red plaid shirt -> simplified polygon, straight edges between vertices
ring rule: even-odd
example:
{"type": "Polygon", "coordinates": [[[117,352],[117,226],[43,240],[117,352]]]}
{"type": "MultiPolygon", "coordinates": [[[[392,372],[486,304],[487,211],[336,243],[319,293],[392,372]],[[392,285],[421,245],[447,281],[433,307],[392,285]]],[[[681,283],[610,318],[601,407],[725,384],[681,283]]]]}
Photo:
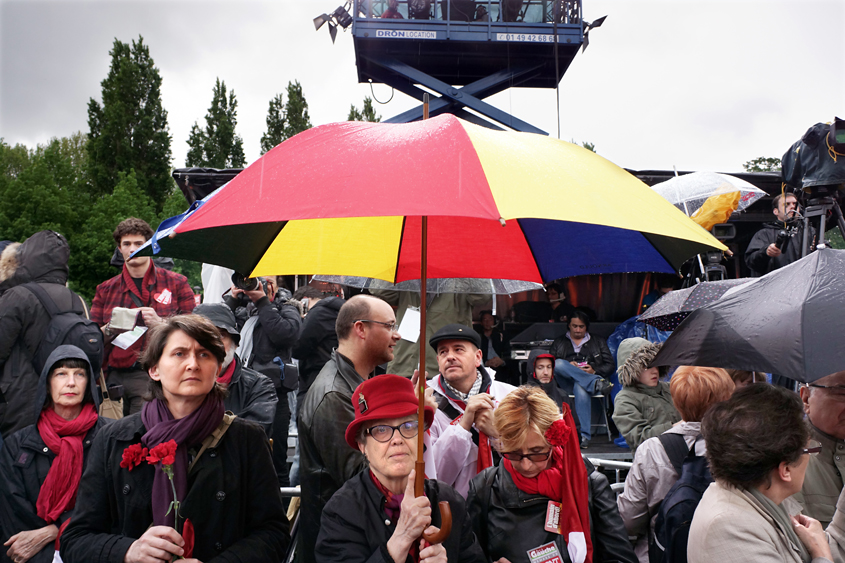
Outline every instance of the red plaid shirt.
{"type": "MultiPolygon", "coordinates": [[[[149,268],[145,274],[142,284],[141,294],[124,265],[121,273],[98,286],[91,308],[91,319],[101,327],[110,322],[112,311],[115,307],[134,308],[138,307],[130,294],[134,294],[144,306],[150,306],[161,318],[178,314],[191,312],[195,306],[194,295],[185,276],[154,266],[151,259],[149,268]]],[[[146,336],[125,350],[106,344],[102,369],[115,368],[127,368],[133,366],[146,343],[146,336]]]]}

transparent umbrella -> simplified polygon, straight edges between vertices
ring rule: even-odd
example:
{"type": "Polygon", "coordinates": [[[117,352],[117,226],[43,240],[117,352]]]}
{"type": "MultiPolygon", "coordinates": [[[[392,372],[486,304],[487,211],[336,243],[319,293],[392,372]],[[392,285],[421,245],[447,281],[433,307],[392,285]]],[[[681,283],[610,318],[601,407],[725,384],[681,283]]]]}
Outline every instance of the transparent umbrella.
{"type": "MultiPolygon", "coordinates": [[[[522,292],[543,289],[542,284],[518,280],[479,278],[428,278],[426,284],[426,290],[428,294],[454,293],[464,293],[502,295],[509,295],[522,292]]],[[[316,281],[345,285],[363,289],[384,289],[402,291],[412,291],[417,293],[421,291],[420,279],[408,280],[394,284],[380,279],[352,276],[340,276],[318,275],[312,278],[316,281]]]]}
{"type": "Polygon", "coordinates": [[[740,199],[736,212],[742,211],[766,194],[764,191],[739,178],[729,175],[711,172],[697,172],[675,177],[667,181],[654,185],[652,189],[689,216],[693,215],[704,203],[711,196],[740,191],[740,199]]]}

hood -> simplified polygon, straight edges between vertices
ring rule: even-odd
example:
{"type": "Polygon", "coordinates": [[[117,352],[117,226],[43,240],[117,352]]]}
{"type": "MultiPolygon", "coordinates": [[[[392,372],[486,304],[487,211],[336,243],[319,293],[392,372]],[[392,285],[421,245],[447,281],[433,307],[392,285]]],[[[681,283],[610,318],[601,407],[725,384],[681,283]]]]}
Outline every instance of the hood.
{"type": "MultiPolygon", "coordinates": [[[[543,355],[547,355],[551,356],[547,350],[541,349],[532,349],[529,354],[527,367],[530,377],[533,378],[534,370],[534,366],[536,361],[539,356],[543,355]]],[[[553,363],[554,365],[554,358],[553,363]]]]}
{"type": "MultiPolygon", "coordinates": [[[[653,343],[641,338],[630,338],[622,341],[619,346],[617,354],[619,365],[617,372],[620,383],[625,387],[630,387],[636,384],[640,373],[648,368],[662,346],[662,343],[653,343]]],[[[665,376],[669,368],[665,366],[659,368],[661,378],[665,376]]]]}
{"type": "Polygon", "coordinates": [[[322,298],[313,306],[312,310],[318,307],[327,307],[332,309],[338,312],[346,301],[342,297],[332,296],[330,297],[322,298]]]}
{"type": "Polygon", "coordinates": [[[60,360],[70,358],[81,359],[85,361],[88,366],[89,379],[86,389],[86,393],[91,400],[98,411],[100,402],[99,393],[94,392],[97,384],[97,377],[93,372],[89,359],[83,351],[76,346],[68,345],[60,345],[49,355],[39,379],[35,397],[35,402],[36,416],[40,414],[48,394],[46,385],[49,372],[53,364],[60,360]]]}
{"type": "Polygon", "coordinates": [[[69,245],[65,238],[57,232],[44,230],[36,233],[24,241],[18,249],[17,256],[17,268],[14,274],[14,285],[30,282],[51,283],[65,285],[68,278],[69,245]]]}
{"type": "Polygon", "coordinates": [[[21,244],[16,242],[8,243],[8,241],[4,241],[0,244],[6,243],[0,253],[0,292],[8,287],[12,286],[11,279],[18,267],[18,250],[21,244]]]}

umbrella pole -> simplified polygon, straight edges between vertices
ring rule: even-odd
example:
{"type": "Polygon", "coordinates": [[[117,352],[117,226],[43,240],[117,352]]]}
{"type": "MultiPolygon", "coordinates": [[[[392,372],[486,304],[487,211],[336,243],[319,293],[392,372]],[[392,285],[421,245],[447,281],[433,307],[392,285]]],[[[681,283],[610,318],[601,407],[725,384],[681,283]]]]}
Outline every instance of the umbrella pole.
{"type": "MultiPolygon", "coordinates": [[[[415,478],[414,489],[415,497],[424,496],[425,463],[424,458],[424,437],[425,427],[424,423],[426,375],[425,369],[426,341],[427,271],[427,216],[421,216],[421,267],[420,278],[421,286],[419,356],[418,399],[419,397],[418,414],[417,459],[415,465],[415,478]]],[[[423,533],[423,538],[430,544],[436,544],[441,543],[450,535],[452,522],[450,506],[448,502],[442,500],[439,504],[441,520],[440,530],[433,534],[423,533]]],[[[429,97],[425,92],[423,101],[424,119],[428,119],[429,97]]]]}

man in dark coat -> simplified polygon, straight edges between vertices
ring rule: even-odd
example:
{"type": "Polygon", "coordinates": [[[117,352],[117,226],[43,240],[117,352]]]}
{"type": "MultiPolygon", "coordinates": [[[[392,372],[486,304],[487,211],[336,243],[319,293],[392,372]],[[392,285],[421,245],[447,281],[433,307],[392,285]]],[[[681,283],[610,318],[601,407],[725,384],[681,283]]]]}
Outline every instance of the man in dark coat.
{"type": "Polygon", "coordinates": [[[266,376],[246,367],[235,352],[240,339],[240,334],[237,330],[235,316],[229,307],[220,303],[198,305],[192,313],[208,318],[219,329],[226,351],[226,356],[218,382],[227,388],[228,394],[224,401],[224,408],[243,419],[253,421],[262,426],[268,438],[272,437],[272,429],[278,398],[272,381],[266,376]]]}
{"type": "Polygon", "coordinates": [[[287,289],[277,289],[275,277],[261,278],[263,286],[253,291],[244,291],[232,285],[231,296],[225,297],[225,303],[234,311],[241,336],[238,353],[246,366],[269,377],[275,386],[278,399],[273,425],[273,459],[281,486],[289,487],[289,469],[287,463],[287,447],[291,414],[287,394],[296,389],[298,382],[284,370],[284,364],[291,364],[292,349],[298,337],[301,324],[301,317],[297,308],[289,302],[291,295],[287,289]],[[249,302],[245,305],[240,295],[247,297],[249,302]]]}
{"type": "Polygon", "coordinates": [[[297,550],[297,562],[312,563],[316,561],[314,554],[323,508],[332,495],[346,482],[367,466],[364,456],[347,445],[344,435],[347,427],[356,417],[351,401],[352,395],[357,386],[372,375],[376,367],[393,359],[393,349],[399,339],[393,309],[384,301],[373,296],[359,295],[351,298],[340,308],[336,325],[339,344],[315,380],[300,406],[297,420],[299,433],[301,498],[300,535],[297,550]]]}
{"type": "Polygon", "coordinates": [[[84,305],[80,297],[65,286],[68,276],[69,246],[64,236],[52,231],[41,231],[34,234],[17,248],[14,272],[6,279],[10,287],[0,296],[0,432],[5,437],[36,422],[37,417],[32,408],[39,376],[31,362],[51,318],[37,297],[21,284],[32,282],[39,283],[62,311],[84,310],[84,305]]]}
{"type": "MultiPolygon", "coordinates": [[[[766,224],[754,235],[745,252],[745,261],[750,270],[753,277],[759,277],[795,261],[801,259],[804,229],[802,222],[797,217],[800,207],[794,194],[788,193],[784,195],[779,194],[772,200],[773,212],[778,221],[766,224]],[[785,230],[790,235],[782,252],[775,243],[780,230],[785,230]]],[[[815,235],[815,230],[811,228],[810,239],[814,243],[815,235]]]]}

